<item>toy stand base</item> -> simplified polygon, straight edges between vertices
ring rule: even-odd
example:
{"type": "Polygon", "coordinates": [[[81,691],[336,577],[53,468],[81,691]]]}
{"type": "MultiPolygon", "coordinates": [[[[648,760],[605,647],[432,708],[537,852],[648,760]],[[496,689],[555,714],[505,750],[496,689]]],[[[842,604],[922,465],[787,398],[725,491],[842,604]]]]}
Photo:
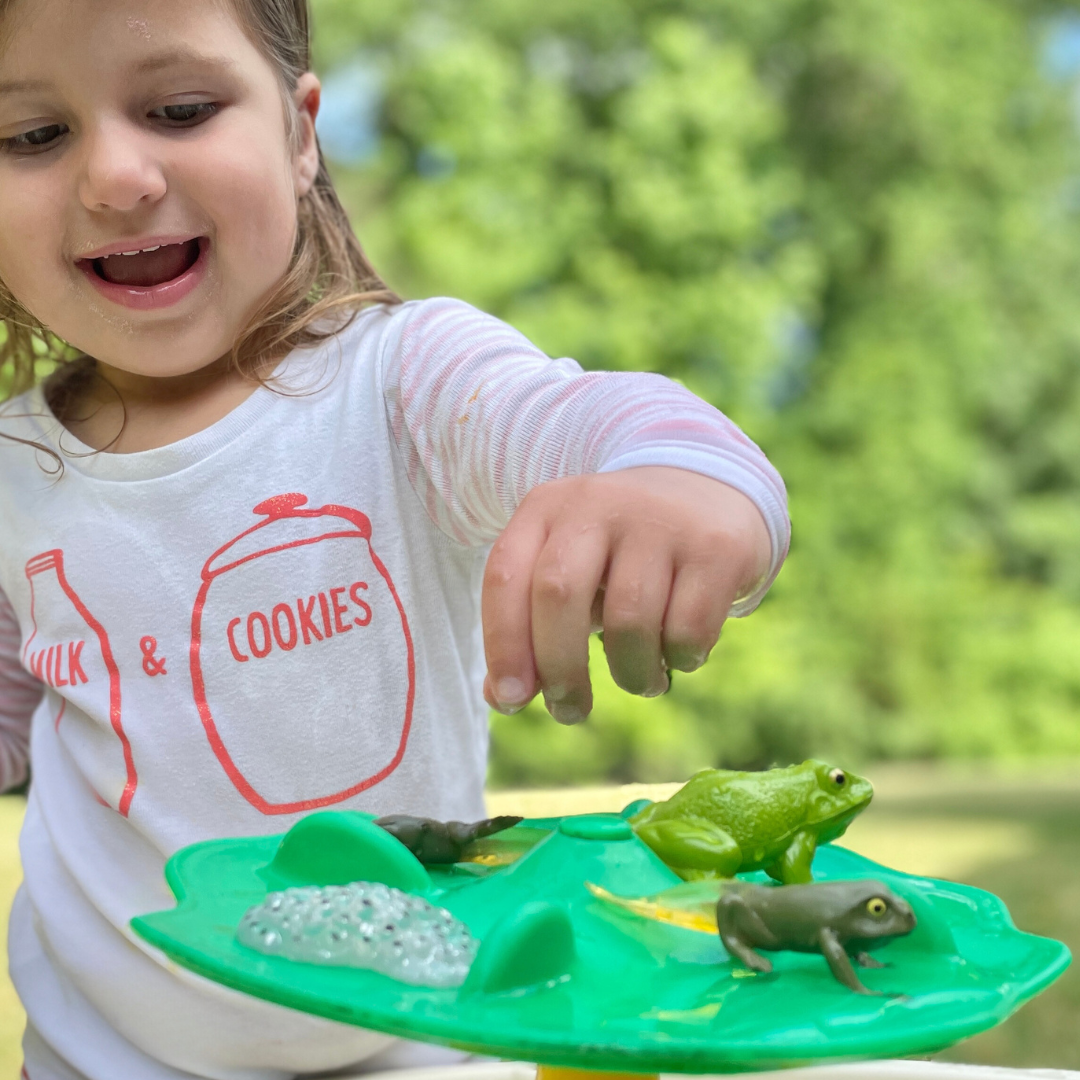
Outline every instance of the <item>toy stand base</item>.
{"type": "MultiPolygon", "coordinates": [[[[1080,1080],[1080,1072],[1060,1069],[1018,1069],[968,1064],[916,1060],[894,1059],[759,1072],[743,1075],[759,1080],[1080,1080]]],[[[608,1073],[537,1066],[523,1062],[478,1062],[362,1074],[341,1080],[545,1080],[555,1080],[553,1074],[559,1074],[559,1080],[571,1080],[570,1073],[581,1080],[592,1080],[620,1076],[644,1080],[645,1074],[608,1073]]],[[[689,1080],[683,1074],[660,1074],[660,1080],[689,1080]]],[[[701,1076],[695,1080],[732,1080],[733,1073],[720,1076],[701,1076]]]]}
{"type": "Polygon", "coordinates": [[[584,1070],[573,1068],[544,1065],[537,1065],[536,1080],[659,1080],[658,1074],[649,1074],[584,1070]]]}

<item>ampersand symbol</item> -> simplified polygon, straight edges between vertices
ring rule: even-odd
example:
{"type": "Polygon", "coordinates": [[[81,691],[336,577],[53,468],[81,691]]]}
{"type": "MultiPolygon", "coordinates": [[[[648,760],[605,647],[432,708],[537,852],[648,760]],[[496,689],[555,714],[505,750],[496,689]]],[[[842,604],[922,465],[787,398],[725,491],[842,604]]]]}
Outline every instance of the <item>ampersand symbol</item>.
{"type": "Polygon", "coordinates": [[[142,666],[147,675],[154,676],[167,674],[164,657],[159,659],[154,656],[157,646],[157,640],[151,636],[144,636],[140,641],[140,648],[143,654],[142,666]]]}

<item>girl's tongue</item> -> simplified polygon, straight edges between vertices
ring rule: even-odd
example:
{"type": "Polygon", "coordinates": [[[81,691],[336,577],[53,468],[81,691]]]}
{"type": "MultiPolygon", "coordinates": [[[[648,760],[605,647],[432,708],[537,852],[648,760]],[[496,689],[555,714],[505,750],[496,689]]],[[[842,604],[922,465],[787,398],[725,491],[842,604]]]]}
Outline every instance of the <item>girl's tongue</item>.
{"type": "Polygon", "coordinates": [[[151,250],[145,250],[132,254],[118,254],[96,259],[93,264],[96,273],[106,281],[117,284],[138,287],[152,287],[172,280],[182,275],[197,261],[199,254],[199,242],[197,238],[184,243],[164,245],[151,250]]]}

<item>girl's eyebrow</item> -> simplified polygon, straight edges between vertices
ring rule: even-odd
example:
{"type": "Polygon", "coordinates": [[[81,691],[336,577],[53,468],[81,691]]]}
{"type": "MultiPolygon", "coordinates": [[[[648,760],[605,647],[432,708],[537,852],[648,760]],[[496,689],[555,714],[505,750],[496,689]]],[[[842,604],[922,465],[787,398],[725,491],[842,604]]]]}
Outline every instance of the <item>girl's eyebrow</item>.
{"type": "Polygon", "coordinates": [[[176,66],[186,65],[206,67],[233,68],[237,66],[235,60],[226,56],[204,54],[187,48],[179,47],[144,58],[137,63],[133,70],[137,73],[142,74],[176,66]]]}
{"type": "MultiPolygon", "coordinates": [[[[236,61],[229,57],[203,54],[187,48],[176,48],[144,58],[135,65],[133,70],[135,74],[145,74],[176,66],[197,66],[207,68],[231,69],[236,67],[236,61]]],[[[0,84],[0,95],[33,92],[47,90],[52,86],[49,81],[41,79],[4,80],[0,84]]]]}
{"type": "Polygon", "coordinates": [[[5,94],[33,92],[43,90],[48,88],[49,84],[46,80],[28,79],[26,80],[11,80],[0,83],[0,95],[5,94]]]}

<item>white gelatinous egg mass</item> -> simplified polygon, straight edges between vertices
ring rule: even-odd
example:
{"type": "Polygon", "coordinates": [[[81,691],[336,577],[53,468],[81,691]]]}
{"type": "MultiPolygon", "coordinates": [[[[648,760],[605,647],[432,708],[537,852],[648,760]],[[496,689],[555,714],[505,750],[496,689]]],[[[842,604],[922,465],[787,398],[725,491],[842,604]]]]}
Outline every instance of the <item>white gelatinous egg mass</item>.
{"type": "Polygon", "coordinates": [[[263,902],[250,908],[244,915],[236,932],[240,944],[267,954],[302,962],[372,969],[409,984],[432,987],[457,987],[464,981],[479,944],[465,925],[444,909],[434,906],[423,899],[379,883],[361,881],[342,886],[292,888],[268,894],[263,902]]]}

